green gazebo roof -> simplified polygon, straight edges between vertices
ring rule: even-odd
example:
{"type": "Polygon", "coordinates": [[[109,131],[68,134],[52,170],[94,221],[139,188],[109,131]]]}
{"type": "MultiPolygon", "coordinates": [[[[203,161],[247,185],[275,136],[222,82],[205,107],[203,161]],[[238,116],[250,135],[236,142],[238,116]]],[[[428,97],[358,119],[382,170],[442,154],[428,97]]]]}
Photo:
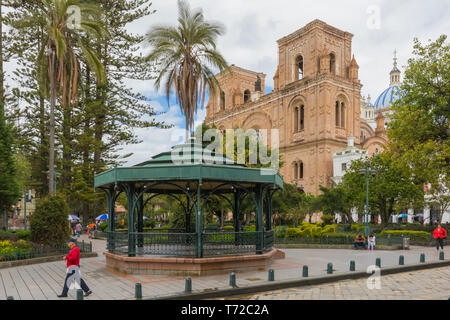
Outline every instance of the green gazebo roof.
{"type": "Polygon", "coordinates": [[[191,181],[197,181],[202,183],[202,189],[211,189],[222,183],[228,182],[251,186],[257,184],[270,184],[282,188],[283,186],[283,179],[275,170],[259,168],[250,168],[238,163],[222,154],[212,152],[200,144],[190,140],[190,142],[172,147],[172,151],[167,151],[155,156],[150,160],[131,167],[116,167],[99,174],[94,177],[94,188],[108,188],[116,184],[129,182],[146,183],[152,182],[159,183],[158,189],[172,189],[169,184],[164,186],[163,182],[169,182],[183,185],[191,181]]]}

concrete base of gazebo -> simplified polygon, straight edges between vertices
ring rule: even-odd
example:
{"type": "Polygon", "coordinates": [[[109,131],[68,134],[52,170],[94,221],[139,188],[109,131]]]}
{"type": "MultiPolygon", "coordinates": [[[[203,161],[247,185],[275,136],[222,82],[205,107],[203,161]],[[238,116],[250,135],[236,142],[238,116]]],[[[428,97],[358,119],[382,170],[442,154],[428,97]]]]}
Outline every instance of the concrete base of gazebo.
{"type": "Polygon", "coordinates": [[[277,249],[273,249],[263,254],[257,255],[242,255],[217,257],[197,258],[161,257],[131,257],[114,254],[109,252],[105,252],[106,262],[107,266],[125,274],[160,275],[197,276],[235,272],[258,270],[264,270],[269,267],[273,259],[284,259],[286,254],[282,251],[277,249]]]}

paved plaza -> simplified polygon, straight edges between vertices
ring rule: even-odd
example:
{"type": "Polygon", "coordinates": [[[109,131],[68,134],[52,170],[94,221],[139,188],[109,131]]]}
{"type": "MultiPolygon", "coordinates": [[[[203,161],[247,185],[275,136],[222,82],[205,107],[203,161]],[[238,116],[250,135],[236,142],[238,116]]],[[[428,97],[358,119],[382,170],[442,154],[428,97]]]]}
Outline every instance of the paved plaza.
{"type": "Polygon", "coordinates": [[[235,298],[253,300],[448,300],[450,297],[450,267],[410,272],[406,272],[393,275],[382,276],[380,280],[380,287],[376,288],[371,284],[367,285],[368,279],[350,280],[341,281],[334,283],[281,290],[237,297],[235,298]]]}
{"type": "MultiPolygon", "coordinates": [[[[439,269],[432,269],[386,276],[381,277],[382,290],[367,290],[366,279],[343,281],[337,283],[277,291],[269,295],[266,293],[245,297],[249,299],[339,299],[448,299],[450,295],[449,281],[450,277],[450,267],[439,269]]],[[[382,267],[397,267],[400,254],[405,256],[405,265],[418,264],[420,260],[420,254],[425,252],[426,262],[439,261],[436,248],[412,247],[410,250],[380,251],[369,252],[365,250],[327,249],[282,249],[287,254],[285,259],[275,260],[271,267],[275,272],[275,281],[299,279],[302,277],[302,267],[308,265],[310,276],[326,275],[327,263],[333,263],[334,274],[348,273],[350,260],[354,260],[356,264],[356,271],[366,271],[368,266],[375,265],[376,258],[380,258],[382,267]]],[[[98,257],[81,259],[81,274],[94,293],[85,300],[101,300],[134,299],[135,283],[142,283],[143,298],[154,298],[182,294],[185,287],[185,277],[162,275],[125,275],[106,267],[104,255],[106,240],[92,240],[94,251],[98,252],[98,257]]],[[[16,300],[58,300],[57,294],[61,293],[66,270],[65,260],[53,262],[0,269],[0,301],[12,295],[16,300]]],[[[194,293],[229,288],[229,274],[196,277],[192,276],[192,288],[194,293]]],[[[236,273],[236,283],[240,287],[267,283],[267,270],[236,273]]],[[[70,290],[68,299],[75,299],[76,294],[75,290],[70,290]]],[[[450,255],[450,250],[445,248],[446,260],[450,255]]],[[[90,241],[84,234],[80,240],[90,241]]]]}

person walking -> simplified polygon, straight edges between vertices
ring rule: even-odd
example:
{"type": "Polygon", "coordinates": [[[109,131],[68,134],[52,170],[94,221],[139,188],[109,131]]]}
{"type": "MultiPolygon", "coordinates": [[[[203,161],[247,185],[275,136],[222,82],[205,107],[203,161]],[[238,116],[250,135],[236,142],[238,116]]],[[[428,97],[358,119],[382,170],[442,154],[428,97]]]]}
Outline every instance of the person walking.
{"type": "Polygon", "coordinates": [[[439,250],[439,245],[443,251],[444,248],[443,247],[443,241],[447,236],[447,232],[443,227],[442,229],[440,222],[435,230],[434,229],[433,235],[436,240],[436,245],[438,252],[439,250]]]}
{"type": "Polygon", "coordinates": [[[74,222],[71,223],[72,235],[75,236],[76,234],[75,228],[76,224],[75,222],[74,222]]]}
{"type": "Polygon", "coordinates": [[[85,297],[89,296],[92,292],[89,288],[85,282],[81,277],[79,261],[80,259],[80,251],[76,244],[76,239],[72,238],[66,241],[70,249],[69,254],[63,258],[68,262],[66,263],[67,267],[66,276],[62,293],[57,297],[67,297],[68,291],[72,286],[72,283],[75,282],[75,288],[81,288],[84,292],[85,297]]]}
{"type": "Polygon", "coordinates": [[[75,228],[76,228],[77,236],[79,239],[81,235],[82,228],[81,224],[78,222],[75,228]]]}

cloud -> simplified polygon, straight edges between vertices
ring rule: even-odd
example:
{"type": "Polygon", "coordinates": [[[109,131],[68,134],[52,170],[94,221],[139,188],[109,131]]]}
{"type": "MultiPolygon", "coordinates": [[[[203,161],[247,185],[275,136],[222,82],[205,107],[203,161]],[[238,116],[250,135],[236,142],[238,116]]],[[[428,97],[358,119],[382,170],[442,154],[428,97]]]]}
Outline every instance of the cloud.
{"type": "MultiPolygon", "coordinates": [[[[393,50],[397,50],[398,61],[400,69],[407,64],[407,60],[411,57],[413,38],[417,37],[420,41],[425,42],[429,39],[436,39],[450,27],[449,11],[445,1],[424,1],[418,0],[406,1],[368,0],[356,1],[352,0],[328,1],[256,0],[230,0],[226,1],[190,0],[191,8],[201,8],[208,21],[217,21],[225,25],[226,33],[218,39],[218,49],[229,63],[245,68],[267,74],[266,87],[273,87],[273,78],[278,62],[278,53],[277,40],[299,29],[315,19],[319,19],[335,27],[353,34],[352,51],[360,67],[359,76],[363,86],[362,95],[370,94],[373,103],[377,97],[389,84],[389,73],[393,65],[393,50]],[[378,7],[380,14],[380,29],[368,28],[368,20],[372,17],[368,10],[372,6],[378,7]]],[[[161,24],[175,25],[177,21],[177,0],[154,0],[153,7],[157,13],[136,23],[131,27],[137,32],[147,31],[152,25],[161,24]]],[[[167,140],[167,132],[160,130],[152,130],[150,135],[145,136],[145,149],[150,153],[169,149],[171,145],[167,140]]],[[[178,124],[177,129],[183,128],[183,117],[175,112],[176,108],[165,116],[178,124]]],[[[153,91],[150,95],[159,102],[161,97],[153,91]]],[[[203,120],[205,112],[201,111],[197,123],[203,120]]],[[[147,91],[149,86],[142,85],[147,91]]]]}
{"type": "MultiPolygon", "coordinates": [[[[434,40],[450,29],[450,15],[447,1],[400,0],[396,1],[382,0],[324,0],[320,1],[304,0],[300,1],[284,0],[232,0],[222,1],[200,0],[189,0],[192,9],[201,8],[207,21],[218,21],[225,26],[226,33],[218,39],[217,46],[229,64],[231,64],[266,74],[266,87],[273,87],[273,79],[278,63],[278,53],[277,40],[299,29],[315,19],[319,19],[337,28],[353,34],[352,51],[360,67],[359,77],[363,86],[362,95],[370,94],[373,102],[389,84],[389,73],[392,68],[394,48],[398,53],[398,63],[401,71],[411,56],[413,40],[416,36],[423,44],[430,39],[434,40]],[[368,28],[368,20],[372,17],[368,10],[372,5],[380,9],[380,29],[368,28]]],[[[184,118],[175,104],[175,100],[171,99],[169,108],[163,94],[155,91],[153,81],[145,81],[129,80],[127,85],[151,99],[151,104],[159,111],[167,112],[158,118],[174,125],[173,129],[167,130],[153,129],[136,129],[136,134],[145,141],[138,146],[124,146],[123,154],[130,152],[136,153],[129,162],[136,163],[160,152],[169,150],[173,143],[171,137],[184,128],[184,118]]],[[[152,8],[156,13],[141,19],[127,26],[129,31],[136,34],[145,34],[152,26],[160,24],[177,25],[178,12],[176,0],[153,0],[152,8]]],[[[200,122],[204,119],[205,111],[201,110],[196,123],[200,122]]],[[[148,52],[149,48],[143,45],[142,52],[148,52]]]]}

